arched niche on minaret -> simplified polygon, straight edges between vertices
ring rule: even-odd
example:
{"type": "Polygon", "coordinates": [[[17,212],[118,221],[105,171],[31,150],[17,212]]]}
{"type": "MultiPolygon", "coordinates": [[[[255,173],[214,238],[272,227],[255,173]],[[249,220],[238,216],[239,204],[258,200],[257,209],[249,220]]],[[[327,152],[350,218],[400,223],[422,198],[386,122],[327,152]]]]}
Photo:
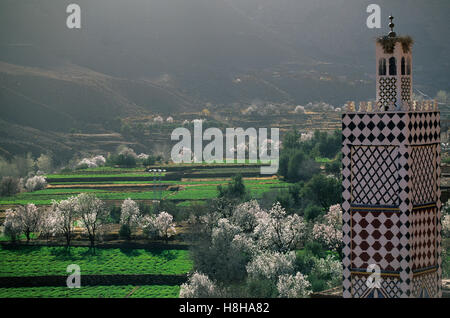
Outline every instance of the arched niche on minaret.
{"type": "Polygon", "coordinates": [[[407,36],[399,36],[393,31],[394,25],[392,21],[393,17],[391,15],[389,27],[392,29],[388,35],[377,38],[376,45],[376,100],[379,106],[383,110],[409,110],[412,99],[412,49],[413,41],[411,37],[407,36]]]}

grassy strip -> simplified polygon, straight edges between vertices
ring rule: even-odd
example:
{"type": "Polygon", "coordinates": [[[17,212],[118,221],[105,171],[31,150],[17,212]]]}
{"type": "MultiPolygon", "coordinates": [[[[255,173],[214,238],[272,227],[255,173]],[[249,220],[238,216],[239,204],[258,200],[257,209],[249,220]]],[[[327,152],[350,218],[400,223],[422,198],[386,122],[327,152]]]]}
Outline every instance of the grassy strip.
{"type": "MultiPolygon", "coordinates": [[[[152,180],[144,180],[140,181],[110,181],[82,182],[51,182],[50,185],[79,185],[112,184],[152,184],[155,182],[152,180]]],[[[177,184],[181,185],[200,184],[226,184],[232,179],[228,177],[228,180],[220,180],[198,181],[187,181],[167,180],[169,181],[162,180],[161,182],[165,184],[177,184]]],[[[287,183],[278,179],[265,179],[257,180],[253,179],[251,180],[247,180],[246,181],[244,177],[244,184],[270,183],[271,184],[287,184],[287,183]]]]}
{"type": "MultiPolygon", "coordinates": [[[[150,173],[118,173],[114,174],[54,174],[46,175],[46,178],[52,179],[69,178],[105,178],[126,177],[151,177],[156,176],[156,174],[150,173]]],[[[162,172],[162,176],[166,175],[162,172]]]]}
{"type": "Polygon", "coordinates": [[[13,248],[2,246],[0,248],[0,276],[4,277],[15,276],[38,276],[67,275],[66,270],[67,266],[71,264],[76,264],[80,266],[82,274],[88,275],[127,274],[140,274],[173,275],[184,274],[188,272],[192,269],[192,262],[189,257],[189,252],[185,250],[172,250],[150,251],[144,249],[108,248],[96,249],[95,254],[86,247],[72,247],[69,252],[63,247],[31,246],[22,246],[13,248]]]}
{"type": "MultiPolygon", "coordinates": [[[[128,198],[135,200],[154,200],[159,199],[160,193],[159,191],[120,192],[112,192],[103,190],[91,189],[74,189],[75,191],[68,193],[65,189],[60,193],[46,193],[42,194],[28,193],[24,193],[11,197],[0,198],[0,204],[8,205],[19,204],[26,204],[30,203],[39,204],[50,204],[53,199],[57,201],[64,200],[71,196],[84,192],[94,192],[98,198],[105,200],[124,200],[128,198]],[[94,190],[92,191],[84,191],[86,190],[94,190]]],[[[162,191],[162,197],[164,198],[172,192],[168,191],[162,191]]]]}
{"type": "MultiPolygon", "coordinates": [[[[89,286],[78,288],[70,289],[66,287],[32,287],[10,288],[0,288],[0,298],[126,298],[135,287],[136,286],[128,285],[122,286],[89,286]]],[[[148,285],[144,286],[139,286],[130,296],[130,298],[178,298],[180,287],[178,286],[156,285],[148,285]]]]}

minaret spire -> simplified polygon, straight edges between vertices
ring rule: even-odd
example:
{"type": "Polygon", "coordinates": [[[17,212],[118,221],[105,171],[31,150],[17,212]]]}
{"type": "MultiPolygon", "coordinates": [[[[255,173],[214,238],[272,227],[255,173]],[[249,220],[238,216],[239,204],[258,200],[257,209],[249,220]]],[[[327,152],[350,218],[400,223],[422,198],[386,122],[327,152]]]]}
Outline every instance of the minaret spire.
{"type": "Polygon", "coordinates": [[[390,37],[396,37],[396,34],[393,29],[394,29],[395,24],[393,22],[394,17],[392,16],[393,15],[389,16],[390,23],[389,24],[390,31],[388,35],[390,37]]]}

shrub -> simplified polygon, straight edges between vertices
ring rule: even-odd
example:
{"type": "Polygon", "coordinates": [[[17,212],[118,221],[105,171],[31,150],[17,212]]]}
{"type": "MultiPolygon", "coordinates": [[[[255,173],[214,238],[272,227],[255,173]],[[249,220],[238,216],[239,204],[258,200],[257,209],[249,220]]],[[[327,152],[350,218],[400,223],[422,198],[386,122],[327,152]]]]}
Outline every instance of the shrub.
{"type": "Polygon", "coordinates": [[[243,182],[242,176],[241,175],[237,175],[232,178],[232,181],[228,183],[228,185],[224,187],[220,184],[217,188],[219,193],[218,197],[221,198],[229,198],[233,199],[235,198],[244,199],[247,195],[248,193],[243,182]]]}
{"type": "Polygon", "coordinates": [[[116,224],[120,223],[121,209],[120,207],[112,206],[110,209],[110,213],[109,213],[111,221],[116,224]]]}
{"type": "Polygon", "coordinates": [[[127,224],[122,224],[119,231],[119,236],[122,238],[129,240],[131,239],[131,229],[129,225],[127,224]]]}
{"type": "Polygon", "coordinates": [[[8,196],[12,196],[20,192],[19,180],[17,178],[9,177],[2,177],[0,184],[0,195],[1,197],[8,196]]]}
{"type": "Polygon", "coordinates": [[[152,156],[148,156],[147,158],[143,159],[142,164],[144,165],[142,166],[147,166],[154,165],[156,162],[156,158],[152,156]]]}
{"type": "Polygon", "coordinates": [[[41,176],[35,176],[28,179],[27,180],[25,184],[25,186],[26,190],[30,192],[40,190],[45,188],[47,184],[45,177],[41,176]]]}
{"type": "Polygon", "coordinates": [[[323,214],[323,210],[322,208],[318,206],[313,204],[309,204],[305,210],[304,212],[304,216],[307,221],[312,221],[316,219],[318,217],[323,214]]]}
{"type": "Polygon", "coordinates": [[[39,158],[36,160],[36,164],[39,170],[44,172],[48,173],[52,172],[53,168],[53,161],[50,155],[41,154],[39,158]]]}

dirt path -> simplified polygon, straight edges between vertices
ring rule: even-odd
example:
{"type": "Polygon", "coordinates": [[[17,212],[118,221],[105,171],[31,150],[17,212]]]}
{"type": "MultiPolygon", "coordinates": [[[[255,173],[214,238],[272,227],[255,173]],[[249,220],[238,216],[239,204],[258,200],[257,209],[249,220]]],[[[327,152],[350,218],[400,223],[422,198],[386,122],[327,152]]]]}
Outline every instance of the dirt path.
{"type": "Polygon", "coordinates": [[[137,286],[131,290],[129,294],[128,292],[128,295],[124,298],[129,298],[134,292],[140,288],[140,286],[137,286]]]}

